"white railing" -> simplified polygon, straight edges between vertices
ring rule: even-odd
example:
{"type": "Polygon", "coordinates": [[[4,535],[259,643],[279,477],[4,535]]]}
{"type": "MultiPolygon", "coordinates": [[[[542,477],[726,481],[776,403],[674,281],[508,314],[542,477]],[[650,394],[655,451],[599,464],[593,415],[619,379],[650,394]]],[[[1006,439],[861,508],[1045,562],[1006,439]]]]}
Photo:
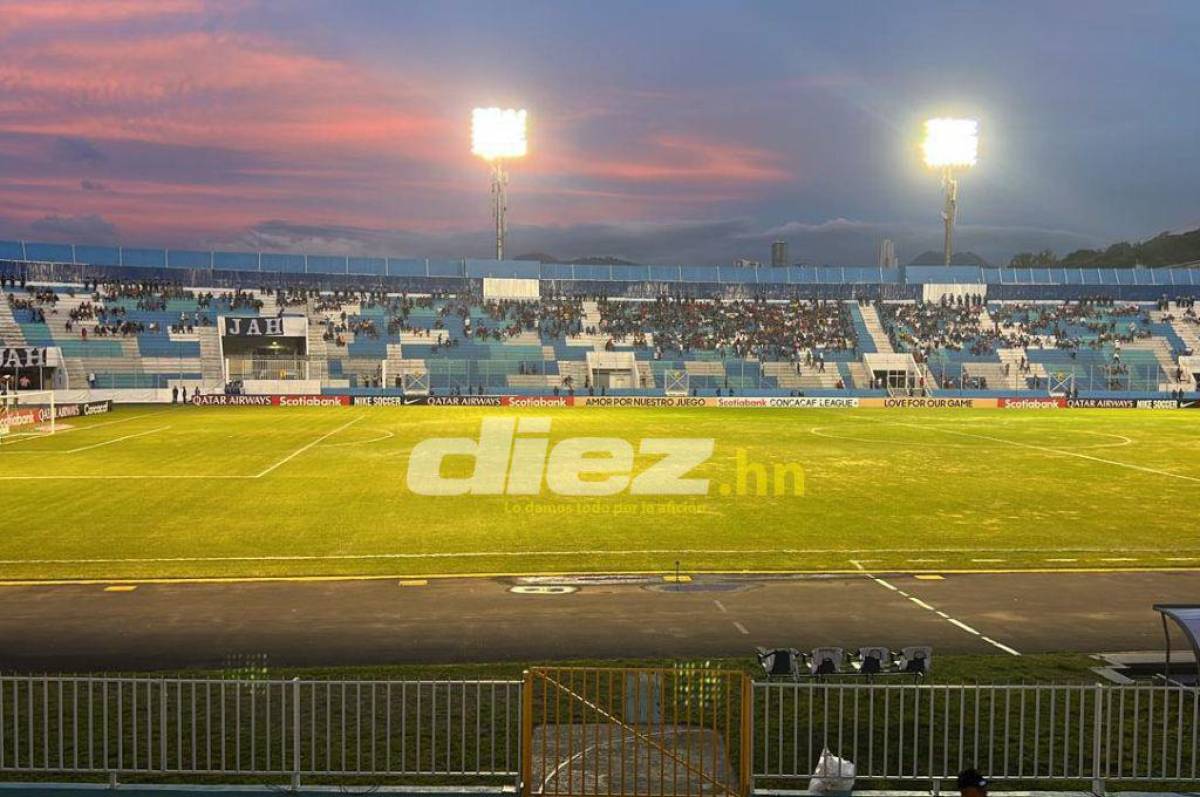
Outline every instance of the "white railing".
{"type": "Polygon", "coordinates": [[[298,783],[302,776],[445,776],[513,781],[519,758],[520,681],[338,681],[40,677],[0,677],[0,772],[284,776],[298,783]]]}
{"type": "MultiPolygon", "coordinates": [[[[514,680],[395,681],[5,676],[0,677],[0,774],[220,776],[225,780],[266,776],[287,779],[379,780],[512,785],[520,775],[524,742],[534,729],[522,726],[523,682],[514,680]]],[[[748,771],[758,788],[805,787],[824,749],[855,763],[859,784],[949,781],[964,767],[975,766],[997,782],[1054,785],[1076,781],[1101,790],[1106,780],[1200,785],[1200,689],[1172,686],[1038,685],[980,686],[813,682],[755,682],[742,724],[730,722],[726,752],[749,749],[748,771]]]]}
{"type": "Polygon", "coordinates": [[[1200,782],[1200,689],[1165,686],[977,686],[813,683],[756,683],[754,709],[753,772],[758,785],[774,780],[808,780],[824,748],[854,763],[859,781],[952,781],[963,768],[976,767],[995,781],[1047,782],[1082,781],[1098,785],[1105,781],[1200,782]]]}

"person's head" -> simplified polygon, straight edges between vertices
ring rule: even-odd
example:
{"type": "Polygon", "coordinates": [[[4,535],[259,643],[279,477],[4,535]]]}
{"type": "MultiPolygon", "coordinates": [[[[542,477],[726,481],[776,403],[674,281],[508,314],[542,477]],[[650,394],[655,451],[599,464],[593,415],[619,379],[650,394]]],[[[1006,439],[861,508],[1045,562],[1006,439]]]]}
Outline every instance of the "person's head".
{"type": "Polygon", "coordinates": [[[960,772],[957,778],[957,783],[960,793],[964,797],[986,797],[987,793],[988,780],[979,773],[979,771],[973,768],[969,768],[960,772]]]}

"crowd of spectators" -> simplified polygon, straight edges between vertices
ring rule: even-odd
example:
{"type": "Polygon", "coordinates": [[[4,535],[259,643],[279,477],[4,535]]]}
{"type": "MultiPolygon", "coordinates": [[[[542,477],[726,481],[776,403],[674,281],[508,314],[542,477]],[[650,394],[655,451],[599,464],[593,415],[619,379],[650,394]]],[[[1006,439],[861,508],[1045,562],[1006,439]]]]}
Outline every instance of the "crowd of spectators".
{"type": "MultiPolygon", "coordinates": [[[[586,315],[583,297],[546,296],[537,301],[487,299],[472,293],[417,295],[371,290],[320,291],[309,288],[274,288],[263,290],[198,291],[167,282],[90,282],[81,287],[50,289],[7,278],[0,281],[11,309],[26,311],[21,321],[42,322],[65,313],[60,329],[88,337],[127,337],[147,333],[190,332],[213,324],[216,313],[261,312],[267,302],[283,312],[303,312],[313,319],[327,342],[343,347],[352,339],[430,339],[434,355],[473,342],[508,341],[525,336],[540,342],[587,335],[610,349],[629,345],[655,359],[688,358],[690,353],[705,352],[720,357],[793,363],[799,373],[806,367],[822,372],[830,352],[855,351],[859,345],[849,303],[835,300],[702,299],[665,297],[643,301],[594,297],[599,317],[586,315]],[[185,301],[187,311],[166,315],[185,301]],[[63,303],[61,293],[83,301],[63,303]],[[155,313],[155,321],[134,312],[155,313]]],[[[1128,380],[1130,367],[1122,361],[1121,346],[1154,334],[1148,305],[1099,296],[1063,302],[986,302],[984,295],[968,293],[926,302],[885,302],[874,305],[893,348],[932,365],[944,351],[958,351],[985,359],[999,349],[1056,348],[1074,354],[1086,349],[1106,352],[1105,372],[1115,384],[1128,380]]],[[[1154,322],[1180,320],[1199,325],[1194,298],[1158,301],[1154,322]]],[[[1034,378],[1024,358],[1005,365],[1004,377],[1034,378]]],[[[545,374],[545,364],[533,358],[516,366],[518,374],[545,374]]],[[[949,376],[934,374],[938,384],[949,376]]]]}
{"type": "Polygon", "coordinates": [[[608,345],[631,343],[636,348],[653,348],[654,359],[660,359],[673,353],[704,351],[716,352],[720,357],[799,361],[810,350],[841,351],[856,349],[857,338],[849,312],[840,301],[796,300],[787,301],[741,300],[726,302],[692,299],[660,298],[652,301],[601,301],[598,305],[601,318],[599,328],[587,331],[610,336],[608,345]]]}
{"type": "Polygon", "coordinates": [[[1131,303],[1119,303],[1107,298],[1096,298],[1058,303],[995,303],[988,307],[979,295],[944,297],[936,302],[878,304],[878,312],[894,349],[912,353],[920,359],[928,360],[939,351],[965,351],[980,357],[1001,348],[1056,348],[1074,352],[1086,348],[1098,351],[1106,346],[1119,350],[1121,344],[1151,336],[1149,316],[1143,306],[1131,303]]]}
{"type": "Polygon", "coordinates": [[[975,355],[987,354],[1000,344],[999,336],[991,336],[982,327],[983,297],[973,296],[952,298],[943,296],[939,302],[896,303],[880,304],[876,309],[894,350],[913,353],[918,360],[928,360],[938,350],[968,351],[975,355]]]}
{"type": "Polygon", "coordinates": [[[1130,303],[1117,303],[1110,299],[1086,299],[1077,302],[998,305],[992,313],[996,331],[1011,337],[1016,334],[1026,341],[1026,348],[1033,344],[1043,348],[1055,348],[1077,351],[1084,348],[1097,350],[1109,345],[1119,349],[1120,345],[1151,336],[1150,319],[1143,306],[1130,303]]]}

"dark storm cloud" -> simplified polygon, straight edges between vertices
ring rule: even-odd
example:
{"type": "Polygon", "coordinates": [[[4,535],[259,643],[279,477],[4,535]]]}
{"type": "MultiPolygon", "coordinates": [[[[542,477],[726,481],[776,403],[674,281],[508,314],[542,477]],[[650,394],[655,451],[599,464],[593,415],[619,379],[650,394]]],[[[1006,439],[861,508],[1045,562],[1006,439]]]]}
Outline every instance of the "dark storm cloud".
{"type": "MultiPolygon", "coordinates": [[[[838,219],[819,224],[792,222],[770,228],[761,228],[748,218],[709,221],[625,222],[545,227],[522,225],[510,229],[509,250],[513,256],[529,253],[549,254],[563,260],[600,255],[615,256],[641,263],[729,265],[737,257],[769,262],[770,244],[779,238],[789,242],[792,259],[811,265],[842,264],[875,264],[880,240],[892,238],[902,263],[941,245],[941,228],[867,222],[838,219]]],[[[340,225],[306,225],[273,219],[254,226],[235,238],[205,242],[215,248],[429,258],[489,257],[493,239],[490,230],[427,233],[409,230],[382,230],[340,225]]],[[[959,231],[963,251],[970,250],[996,264],[1005,264],[1013,252],[1027,249],[1067,251],[1100,244],[1098,240],[1070,232],[1026,227],[1007,228],[964,225],[959,231]]]]}
{"type": "Polygon", "coordinates": [[[99,215],[86,215],[84,216],[47,216],[33,221],[29,226],[30,232],[39,239],[54,241],[100,244],[114,244],[118,242],[117,227],[99,215]]]}
{"type": "Polygon", "coordinates": [[[52,147],[52,155],[55,160],[67,163],[85,164],[91,166],[102,164],[108,161],[108,156],[95,145],[86,139],[77,138],[60,137],[54,140],[52,147]]]}

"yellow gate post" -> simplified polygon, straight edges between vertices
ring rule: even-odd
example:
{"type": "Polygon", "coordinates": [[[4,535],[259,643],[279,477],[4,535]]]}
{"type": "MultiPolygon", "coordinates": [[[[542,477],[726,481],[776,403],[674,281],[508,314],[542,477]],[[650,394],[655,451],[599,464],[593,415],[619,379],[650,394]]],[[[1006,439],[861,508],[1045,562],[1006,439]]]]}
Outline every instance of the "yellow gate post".
{"type": "Polygon", "coordinates": [[[739,755],[741,790],[744,797],[748,797],[753,791],[752,764],[753,747],[754,743],[753,734],[753,683],[751,677],[743,672],[742,679],[741,724],[739,755]]]}
{"type": "Polygon", "coordinates": [[[520,789],[524,797],[531,797],[532,793],[533,729],[533,674],[529,669],[523,672],[521,723],[521,778],[520,789]]]}

